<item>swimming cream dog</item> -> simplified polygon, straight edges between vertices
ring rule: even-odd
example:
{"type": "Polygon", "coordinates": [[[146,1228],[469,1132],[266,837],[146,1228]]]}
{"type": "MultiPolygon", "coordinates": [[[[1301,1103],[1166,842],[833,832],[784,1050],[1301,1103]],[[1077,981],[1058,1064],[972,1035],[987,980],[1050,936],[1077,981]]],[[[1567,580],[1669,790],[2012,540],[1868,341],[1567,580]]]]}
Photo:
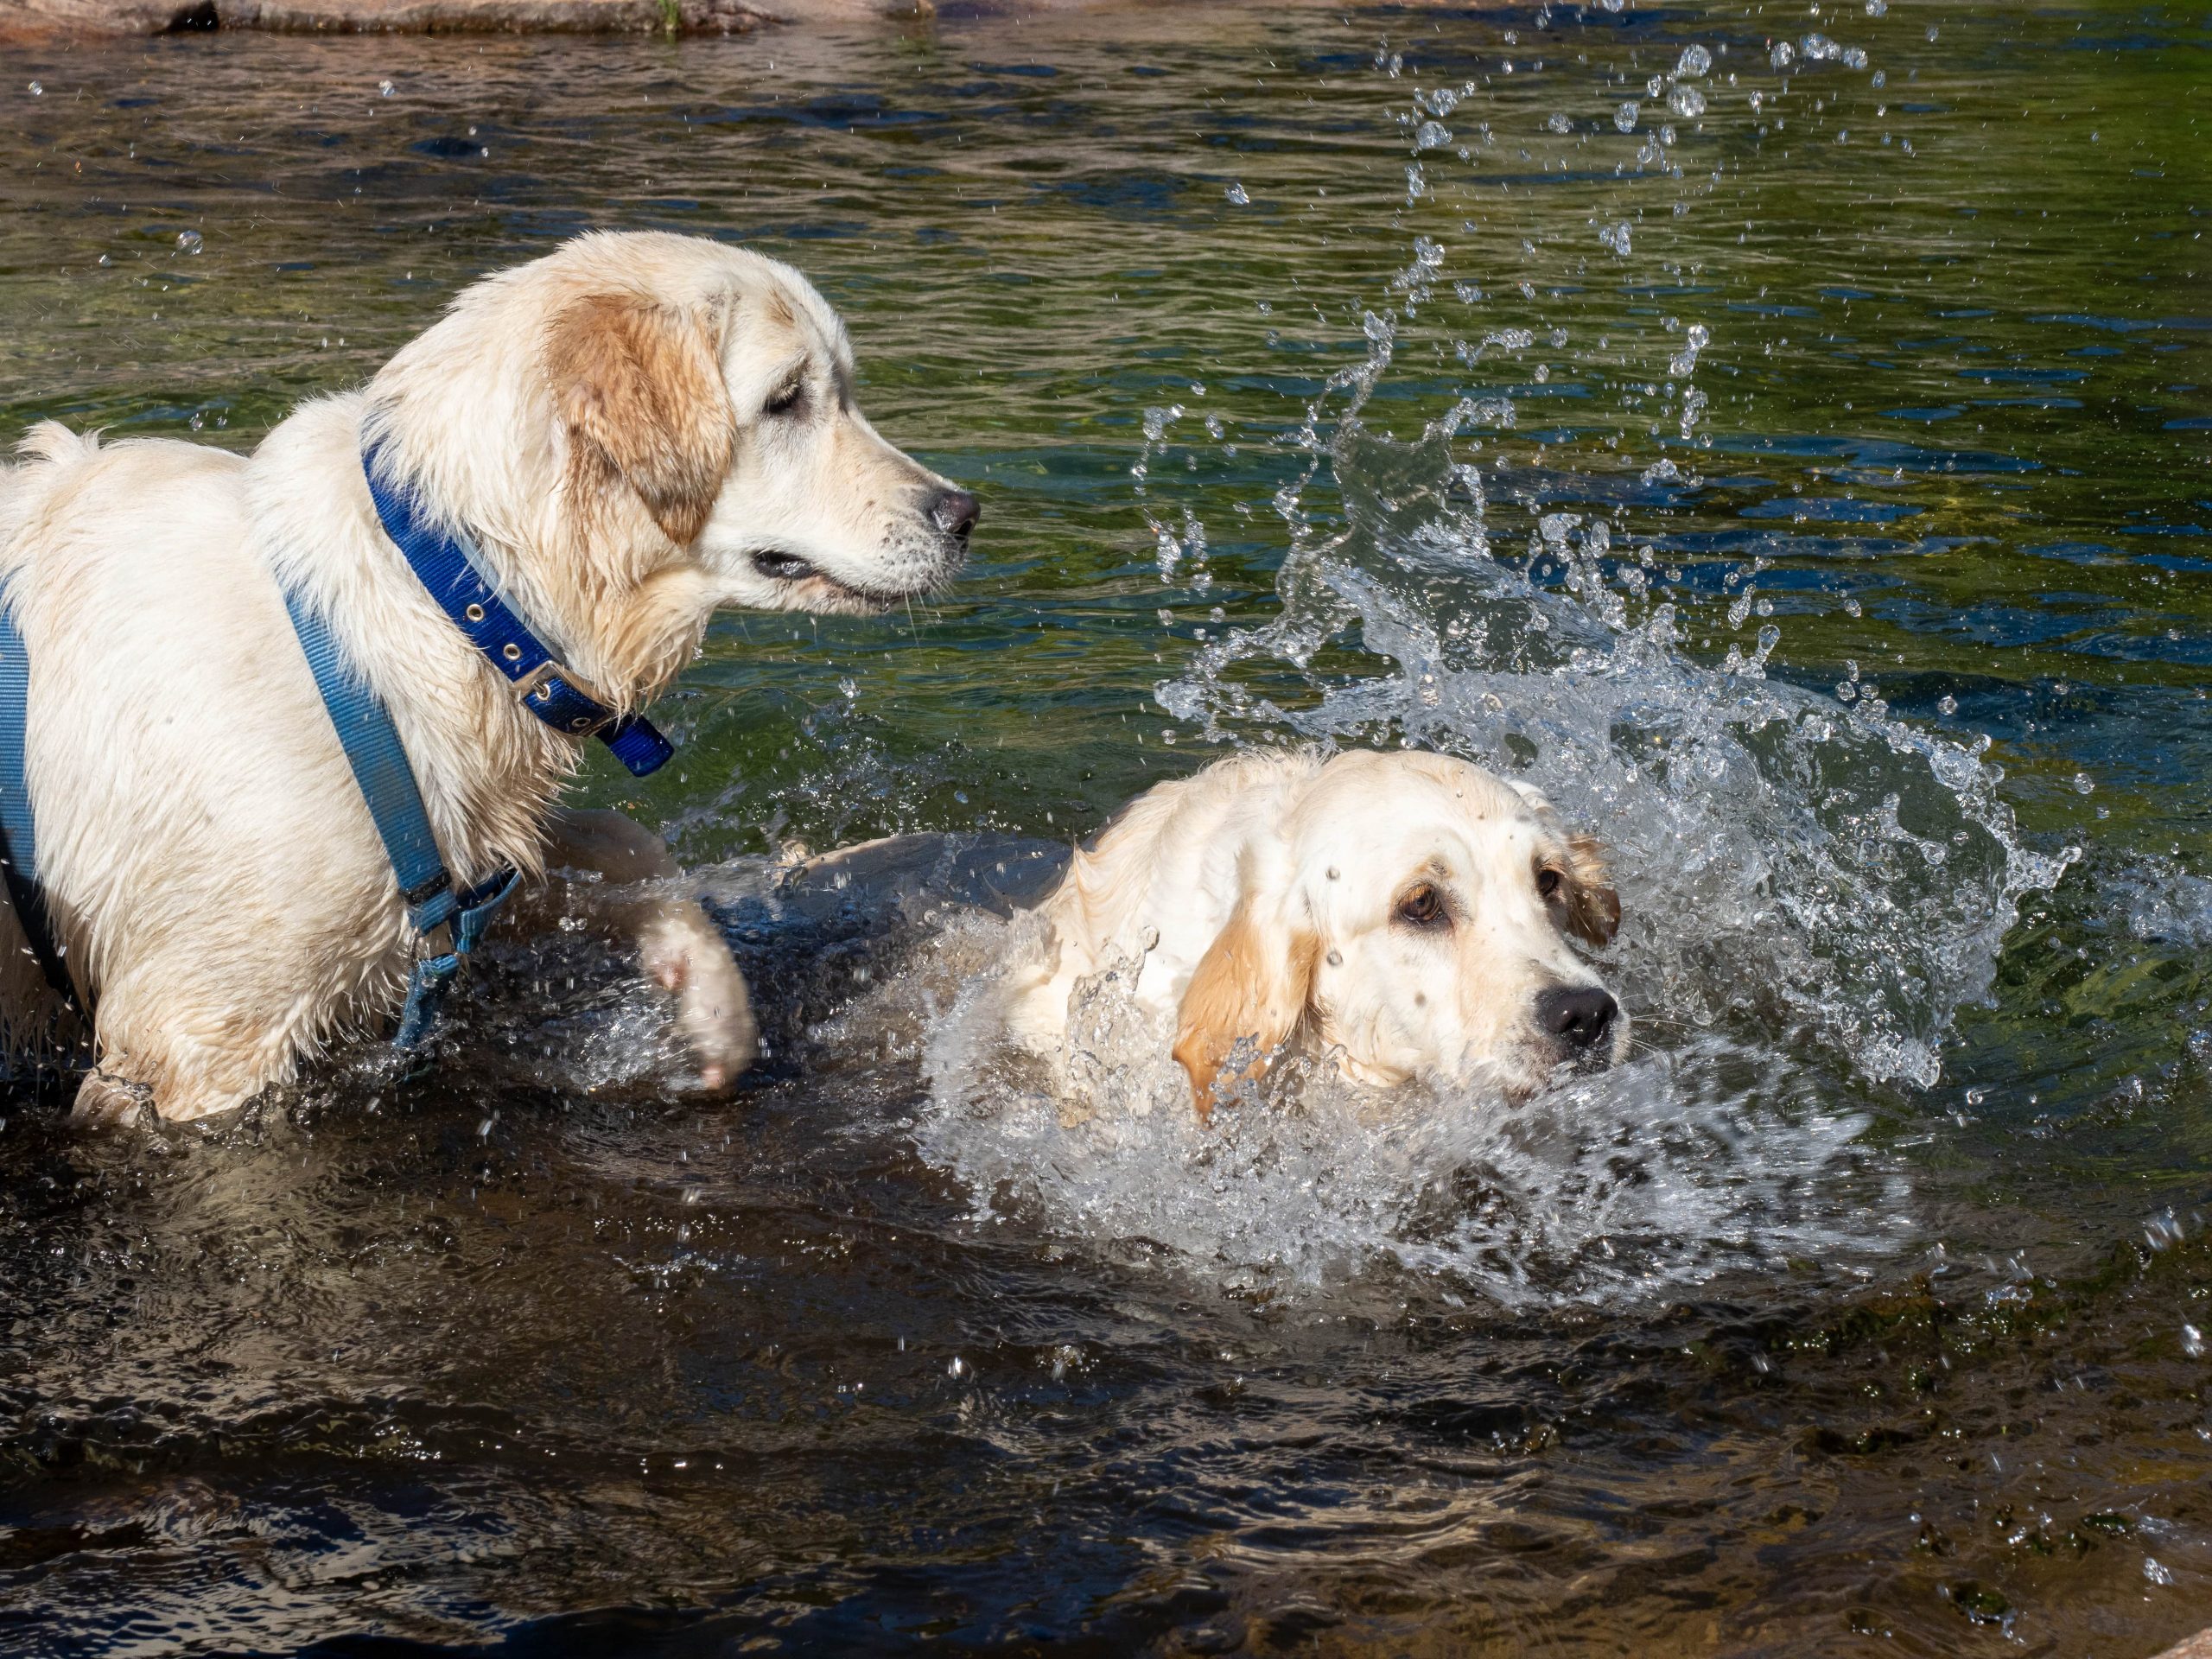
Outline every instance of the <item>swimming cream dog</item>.
{"type": "MultiPolygon", "coordinates": [[[[394,1010],[416,946],[391,867],[286,611],[287,590],[322,615],[346,658],[389,711],[455,881],[567,868],[624,885],[676,874],[659,839],[614,814],[563,812],[555,804],[582,746],[529,715],[507,680],[448,617],[382,529],[364,474],[364,450],[429,514],[470,537],[506,603],[608,706],[634,711],[669,685],[720,607],[868,613],[942,586],[963,562],[976,500],[883,441],[854,405],[851,353],[837,316],[798,273],[760,256],[701,238],[594,234],[472,287],[360,391],[310,400],[246,457],[173,441],[99,443],[47,423],[29,434],[23,465],[0,475],[0,575],[30,660],[26,757],[47,905],[81,1001],[95,1010],[98,1066],[79,1090],[80,1113],[116,1116],[144,1098],[171,1120],[224,1111],[285,1077],[324,1039],[394,1010]]],[[[634,931],[647,970],[678,995],[678,1018],[709,1087],[728,1084],[756,1046],[747,991],[725,944],[696,902],[630,887],[613,919],[634,931]]],[[[19,1046],[64,1019],[10,915],[0,920],[0,1025],[19,1046]]]]}
{"type": "Polygon", "coordinates": [[[1248,1066],[1229,1063],[1245,1039],[1255,1066],[1286,1043],[1331,1056],[1347,1076],[1370,1085],[1480,1079],[1517,1096],[1532,1092],[1560,1062],[1605,1065],[1626,1053],[1629,1021],[1570,940],[1601,946],[1614,938],[1621,911],[1595,842],[1564,833],[1540,795],[1459,760],[1435,753],[1352,751],[1332,756],[1264,752],[1232,758],[1140,797],[1073,863],[1041,911],[1046,927],[1041,954],[1008,980],[1007,1027],[1027,1046],[1048,1054],[1060,1048],[1076,983],[1119,959],[1134,966],[1136,998],[1174,1020],[1174,1048],[1202,1116],[1248,1066]]]}

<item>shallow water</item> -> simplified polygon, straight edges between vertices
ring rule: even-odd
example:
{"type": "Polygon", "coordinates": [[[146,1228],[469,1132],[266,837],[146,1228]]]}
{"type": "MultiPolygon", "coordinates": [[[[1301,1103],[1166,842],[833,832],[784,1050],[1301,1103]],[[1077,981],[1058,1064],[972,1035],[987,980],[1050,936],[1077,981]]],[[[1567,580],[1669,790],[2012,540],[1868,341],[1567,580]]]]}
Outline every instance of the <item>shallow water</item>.
{"type": "Polygon", "coordinates": [[[2212,1282],[2206,760],[2212,753],[2212,313],[2203,247],[2212,30],[2179,6],[1644,6],[1169,11],[691,43],[179,39],[71,52],[10,48],[0,79],[0,426],[41,417],[247,445],[302,394],[363,378],[466,279],[588,226],[664,226],[751,240],[805,269],[848,316],[877,424],[986,499],[974,575],[948,601],[882,623],[727,618],[668,707],[683,758],[644,786],[596,766],[586,792],[666,825],[716,904],[765,1002],[772,1058],[734,1104],[692,1100],[658,1001],[588,949],[503,951],[430,1073],[401,1078],[366,1045],[231,1123],[116,1142],[69,1135],[53,1098],[0,1105],[0,1627],[10,1651],[802,1650],[1398,1652],[2147,1652],[2212,1620],[2212,1282]],[[1234,743],[1414,741],[1529,775],[1611,845],[1628,919],[1609,961],[1641,1034],[1630,1064],[1507,1113],[1474,1092],[1378,1103],[1302,1073],[1209,1136],[1152,1103],[1177,1082],[1110,983],[1085,1001],[1087,1122],[992,1048],[976,1010],[1014,922],[918,890],[781,887],[772,855],[901,830],[991,836],[970,855],[1028,869],[1137,790],[1234,743]]]}

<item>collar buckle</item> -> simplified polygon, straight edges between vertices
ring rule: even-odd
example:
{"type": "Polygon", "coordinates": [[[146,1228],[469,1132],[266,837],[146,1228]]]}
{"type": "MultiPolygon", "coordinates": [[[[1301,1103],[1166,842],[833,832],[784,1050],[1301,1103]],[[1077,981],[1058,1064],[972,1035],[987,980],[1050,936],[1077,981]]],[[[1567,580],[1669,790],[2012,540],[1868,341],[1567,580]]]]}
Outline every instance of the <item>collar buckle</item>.
{"type": "Polygon", "coordinates": [[[617,722],[607,699],[582,677],[556,659],[549,658],[511,681],[518,702],[547,704],[552,702],[556,680],[573,692],[594,704],[600,712],[597,718],[582,725],[571,720],[567,728],[577,735],[590,735],[604,730],[617,722]]]}

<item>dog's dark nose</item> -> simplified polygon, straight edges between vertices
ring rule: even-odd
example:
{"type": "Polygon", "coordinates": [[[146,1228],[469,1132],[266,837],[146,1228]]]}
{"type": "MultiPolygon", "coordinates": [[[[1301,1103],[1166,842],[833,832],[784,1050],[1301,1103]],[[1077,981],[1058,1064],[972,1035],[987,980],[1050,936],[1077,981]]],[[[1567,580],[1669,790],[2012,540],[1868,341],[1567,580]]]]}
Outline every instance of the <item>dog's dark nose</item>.
{"type": "Polygon", "coordinates": [[[952,488],[937,496],[928,507],[928,515],[933,524],[943,532],[964,541],[971,532],[980,516],[980,504],[973,493],[952,488]]]}
{"type": "Polygon", "coordinates": [[[1583,1053],[1598,1047],[1611,1030],[1618,1007],[1616,1000],[1601,987],[1555,987],[1540,994],[1535,1006],[1538,1026],[1569,1053],[1583,1053]]]}

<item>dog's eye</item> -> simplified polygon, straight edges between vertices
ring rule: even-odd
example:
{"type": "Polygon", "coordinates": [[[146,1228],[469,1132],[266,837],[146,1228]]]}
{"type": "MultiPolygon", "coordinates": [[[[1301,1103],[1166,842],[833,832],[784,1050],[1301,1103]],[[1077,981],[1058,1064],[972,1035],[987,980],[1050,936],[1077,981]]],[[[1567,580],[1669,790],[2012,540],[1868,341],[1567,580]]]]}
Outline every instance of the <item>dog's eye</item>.
{"type": "Polygon", "coordinates": [[[1432,928],[1446,922],[1447,913],[1441,895],[1433,885],[1422,883],[1409,890],[1398,899],[1395,911],[1396,919],[1415,927],[1432,928]]]}
{"type": "Polygon", "coordinates": [[[803,381],[794,380],[777,391],[769,399],[764,407],[764,413],[772,416],[789,413],[799,405],[804,396],[804,385],[803,381]]]}
{"type": "Polygon", "coordinates": [[[1561,872],[1554,868],[1546,868],[1539,870],[1536,876],[1536,886],[1539,895],[1548,900],[1558,896],[1562,887],[1564,879],[1561,872]]]}

